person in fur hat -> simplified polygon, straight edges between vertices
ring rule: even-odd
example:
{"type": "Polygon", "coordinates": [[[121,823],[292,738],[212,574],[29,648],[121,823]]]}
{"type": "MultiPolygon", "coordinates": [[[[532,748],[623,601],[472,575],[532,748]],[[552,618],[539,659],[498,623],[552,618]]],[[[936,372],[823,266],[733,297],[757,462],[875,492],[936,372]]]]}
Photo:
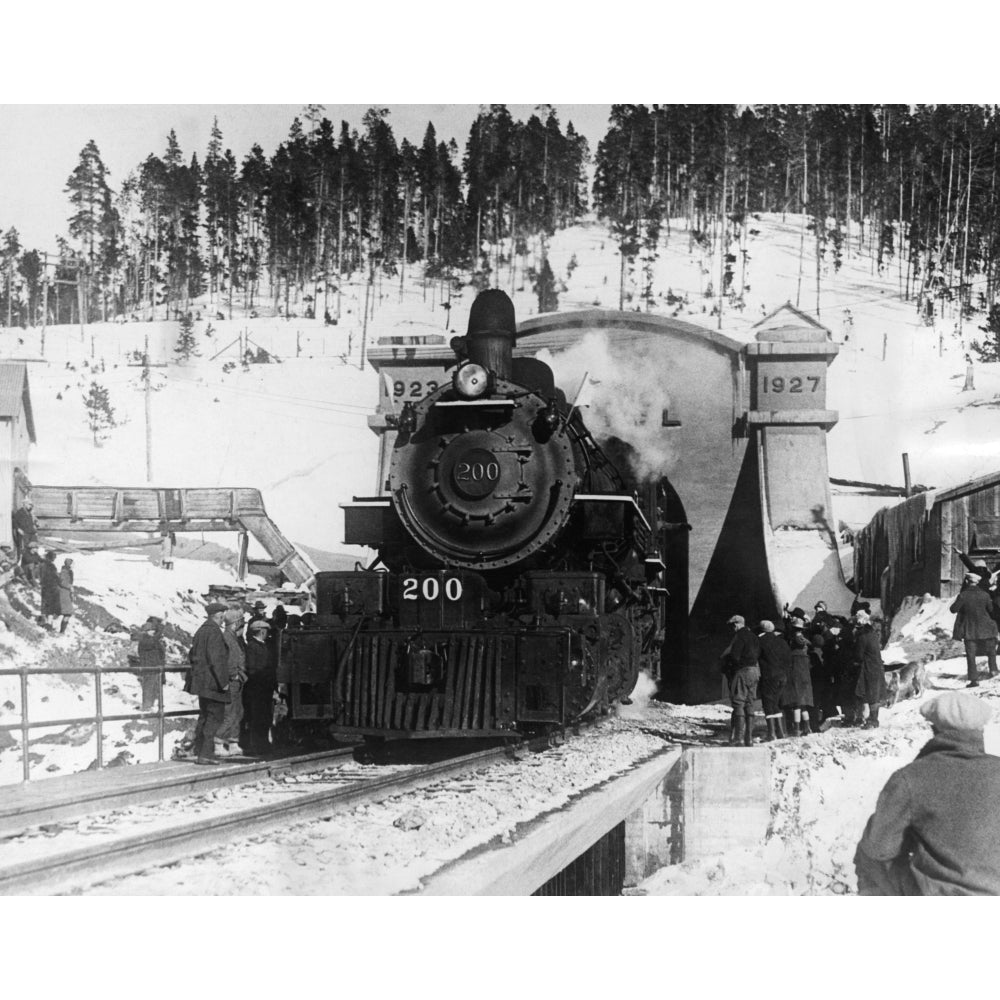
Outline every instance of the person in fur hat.
{"type": "Polygon", "coordinates": [[[1000,839],[997,835],[996,819],[1000,812],[1000,757],[984,753],[984,729],[993,715],[988,703],[965,691],[950,691],[924,703],[919,711],[932,726],[933,737],[922,747],[914,761],[893,774],[884,787],[857,848],[854,859],[860,895],[1000,895],[1000,839]]]}

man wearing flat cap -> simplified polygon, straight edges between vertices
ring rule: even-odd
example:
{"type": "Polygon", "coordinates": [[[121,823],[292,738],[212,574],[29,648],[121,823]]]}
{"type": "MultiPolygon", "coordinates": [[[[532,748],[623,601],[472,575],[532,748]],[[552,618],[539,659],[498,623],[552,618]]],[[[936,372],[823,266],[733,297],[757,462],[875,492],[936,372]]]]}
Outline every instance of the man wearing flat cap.
{"type": "Polygon", "coordinates": [[[728,691],[732,707],[730,744],[752,746],[753,708],[760,676],[759,662],[760,643],[754,632],[747,627],[742,616],[734,615],[727,622],[733,632],[733,638],[721,657],[721,669],[728,682],[728,691]]]}
{"type": "Polygon", "coordinates": [[[1000,837],[997,833],[997,818],[1000,814],[1000,758],[984,752],[983,732],[993,713],[988,704],[969,692],[951,691],[923,704],[920,711],[933,727],[933,737],[920,751],[915,761],[894,773],[884,787],[854,856],[860,895],[1000,895],[1000,837]]]}
{"type": "Polygon", "coordinates": [[[226,704],[230,701],[229,684],[229,653],[223,634],[223,618],[228,606],[214,601],[206,606],[207,618],[194,635],[188,661],[192,664],[190,693],[197,695],[199,700],[199,712],[193,747],[197,764],[218,764],[215,752],[215,735],[224,721],[226,704]]]}

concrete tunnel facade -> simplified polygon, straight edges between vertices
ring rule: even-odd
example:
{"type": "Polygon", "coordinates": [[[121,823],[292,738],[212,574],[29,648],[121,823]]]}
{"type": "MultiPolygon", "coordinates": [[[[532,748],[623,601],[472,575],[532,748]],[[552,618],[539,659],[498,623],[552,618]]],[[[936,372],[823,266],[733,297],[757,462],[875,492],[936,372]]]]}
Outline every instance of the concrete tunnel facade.
{"type": "MultiPolygon", "coordinates": [[[[727,618],[738,613],[754,624],[762,618],[779,619],[784,603],[809,609],[822,596],[834,612],[846,612],[851,596],[844,584],[831,508],[825,434],[837,421],[837,413],[826,409],[827,368],[839,352],[825,328],[789,304],[757,323],[754,342],[746,343],[680,319],[646,314],[598,310],[544,314],[519,323],[515,356],[535,356],[546,351],[560,386],[571,399],[576,387],[560,384],[559,357],[595,334],[619,357],[614,375],[625,393],[638,366],[654,371],[662,387],[662,412],[648,415],[666,459],[650,473],[664,485],[658,530],[670,594],[660,696],[678,702],[711,701],[723,695],[718,659],[728,640],[727,618]]],[[[368,423],[380,438],[378,490],[382,494],[395,434],[384,418],[402,401],[419,398],[447,380],[456,359],[443,337],[390,337],[368,352],[369,361],[382,373],[379,407],[368,423]]]]}

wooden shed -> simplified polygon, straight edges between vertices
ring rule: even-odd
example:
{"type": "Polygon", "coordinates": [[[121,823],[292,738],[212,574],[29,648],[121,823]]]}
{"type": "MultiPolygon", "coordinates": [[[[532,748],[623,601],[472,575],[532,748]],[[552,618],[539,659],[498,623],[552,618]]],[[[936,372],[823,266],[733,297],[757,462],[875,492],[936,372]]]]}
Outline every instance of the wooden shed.
{"type": "Polygon", "coordinates": [[[921,493],[895,506],[882,509],[856,537],[854,558],[855,586],[864,596],[881,598],[886,615],[894,614],[906,596],[928,594],[939,597],[954,597],[960,590],[967,566],[962,557],[995,571],[1000,567],[1000,471],[951,488],[921,493]]]}
{"type": "Polygon", "coordinates": [[[12,540],[11,514],[23,498],[27,482],[29,449],[36,439],[30,396],[27,365],[23,363],[0,362],[0,544],[10,544],[12,540]]]}

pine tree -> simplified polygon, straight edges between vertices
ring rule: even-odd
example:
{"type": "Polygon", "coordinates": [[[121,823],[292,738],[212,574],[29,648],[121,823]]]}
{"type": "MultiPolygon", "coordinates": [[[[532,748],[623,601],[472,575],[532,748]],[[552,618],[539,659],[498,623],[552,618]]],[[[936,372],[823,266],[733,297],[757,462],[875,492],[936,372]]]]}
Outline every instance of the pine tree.
{"type": "Polygon", "coordinates": [[[109,393],[106,387],[102,386],[96,381],[91,381],[89,389],[83,400],[87,416],[88,426],[92,434],[95,447],[101,447],[113,428],[117,426],[114,409],[110,403],[109,393]]]}
{"type": "Polygon", "coordinates": [[[230,279],[241,282],[244,291],[246,309],[253,307],[264,259],[265,219],[265,201],[270,181],[270,170],[262,149],[255,143],[242,163],[238,183],[235,187],[238,197],[235,214],[230,220],[231,229],[240,234],[240,246],[238,251],[233,240],[227,252],[227,261],[229,272],[237,277],[230,279]]]}
{"type": "Polygon", "coordinates": [[[25,325],[33,326],[37,321],[37,316],[41,285],[42,273],[42,264],[40,256],[36,250],[31,250],[23,253],[18,266],[18,271],[24,279],[27,298],[26,306],[25,325]]]}
{"type": "Polygon", "coordinates": [[[5,294],[0,301],[5,307],[6,326],[13,326],[15,292],[14,279],[17,272],[17,261],[22,249],[17,229],[12,227],[3,236],[0,246],[0,268],[2,268],[5,294]]]}
{"type": "Polygon", "coordinates": [[[191,312],[185,312],[179,322],[179,335],[174,351],[182,361],[187,362],[193,357],[200,357],[194,330],[194,322],[191,312]]]}
{"type": "Polygon", "coordinates": [[[537,273],[532,270],[528,271],[532,280],[534,290],[538,299],[540,313],[553,312],[558,311],[558,290],[556,280],[547,257],[542,260],[541,268],[537,273]]]}
{"type": "Polygon", "coordinates": [[[82,277],[84,282],[83,303],[89,318],[91,306],[91,284],[98,271],[98,249],[102,233],[112,222],[104,217],[110,205],[109,190],[106,180],[107,171],[94,140],[90,140],[81,152],[79,162],[67,180],[65,189],[74,211],[69,220],[69,234],[80,242],[82,255],[86,265],[82,277]]]}

